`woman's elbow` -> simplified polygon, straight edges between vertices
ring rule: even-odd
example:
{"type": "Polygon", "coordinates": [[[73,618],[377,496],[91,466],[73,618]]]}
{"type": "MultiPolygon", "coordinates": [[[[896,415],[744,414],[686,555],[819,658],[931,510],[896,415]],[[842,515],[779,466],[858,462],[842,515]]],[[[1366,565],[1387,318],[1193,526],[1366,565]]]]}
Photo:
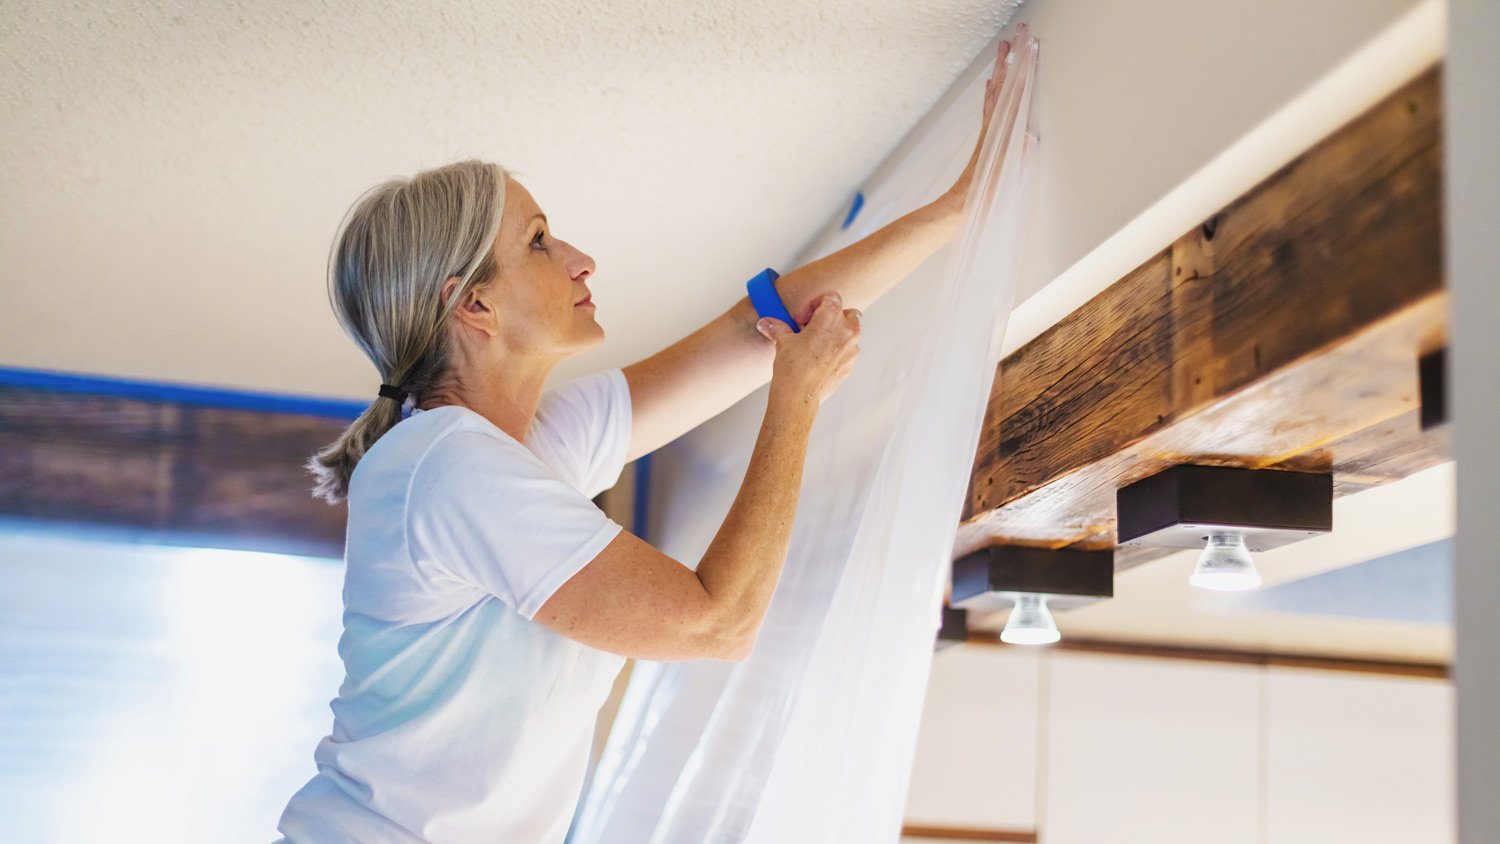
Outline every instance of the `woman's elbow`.
{"type": "Polygon", "coordinates": [[[742,662],[750,656],[754,649],[763,617],[756,617],[746,612],[740,604],[709,598],[693,614],[693,620],[689,629],[689,638],[692,643],[688,649],[693,652],[687,659],[705,659],[728,662],[742,662]]]}
{"type": "Polygon", "coordinates": [[[724,645],[716,659],[728,662],[742,662],[748,659],[754,651],[757,637],[755,632],[734,637],[724,643],[724,645]]]}
{"type": "Polygon", "coordinates": [[[758,635],[758,626],[734,625],[715,625],[698,636],[697,647],[693,648],[699,653],[693,658],[730,662],[741,662],[747,659],[753,652],[758,635]]]}

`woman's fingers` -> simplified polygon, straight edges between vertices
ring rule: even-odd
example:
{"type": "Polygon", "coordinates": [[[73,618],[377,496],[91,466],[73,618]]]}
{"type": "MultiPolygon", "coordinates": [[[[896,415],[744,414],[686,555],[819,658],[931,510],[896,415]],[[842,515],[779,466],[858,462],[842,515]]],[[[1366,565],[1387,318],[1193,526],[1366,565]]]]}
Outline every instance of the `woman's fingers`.
{"type": "Polygon", "coordinates": [[[773,383],[791,384],[822,401],[835,390],[848,374],[858,353],[861,314],[858,309],[843,309],[841,296],[836,292],[828,292],[817,298],[809,320],[801,334],[793,335],[786,324],[771,318],[758,320],[757,328],[776,342],[776,357],[772,378],[773,383]]]}
{"type": "Polygon", "coordinates": [[[822,303],[821,297],[807,301],[793,316],[799,326],[806,326],[811,320],[813,314],[822,303]]]}
{"type": "Polygon", "coordinates": [[[1000,93],[1004,83],[1009,57],[1011,53],[1011,45],[1009,41],[1001,40],[997,48],[996,61],[991,77],[987,82],[985,93],[982,128],[987,126],[997,106],[1000,93]]]}
{"type": "MultiPolygon", "coordinates": [[[[841,296],[837,292],[831,291],[816,298],[806,327],[817,329],[825,329],[837,326],[842,322],[858,330],[863,316],[862,311],[853,308],[843,309],[841,296]]],[[[758,330],[765,323],[777,321],[766,318],[757,323],[758,330]]]]}
{"type": "Polygon", "coordinates": [[[862,312],[857,309],[843,309],[841,297],[836,293],[829,293],[824,295],[818,308],[808,326],[811,333],[822,337],[832,344],[831,348],[843,348],[857,344],[861,332],[862,312]]]}
{"type": "Polygon", "coordinates": [[[790,326],[778,319],[766,317],[760,319],[757,323],[757,330],[763,335],[774,342],[781,337],[792,333],[790,326]]]}
{"type": "Polygon", "coordinates": [[[1007,74],[1012,47],[1011,41],[1001,40],[997,48],[996,61],[990,80],[993,88],[998,90],[1007,74]]]}
{"type": "Polygon", "coordinates": [[[826,324],[842,312],[842,303],[841,296],[836,292],[828,292],[821,296],[818,304],[808,324],[821,321],[826,324]]]}

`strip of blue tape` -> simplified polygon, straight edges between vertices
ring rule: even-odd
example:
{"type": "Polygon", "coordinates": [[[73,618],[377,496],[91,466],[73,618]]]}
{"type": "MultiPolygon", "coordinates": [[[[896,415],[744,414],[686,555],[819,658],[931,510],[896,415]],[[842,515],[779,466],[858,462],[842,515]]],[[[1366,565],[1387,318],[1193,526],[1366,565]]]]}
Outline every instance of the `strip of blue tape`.
{"type": "Polygon", "coordinates": [[[0,367],[0,386],[79,394],[101,395],[218,408],[294,414],[353,420],[368,407],[368,403],[352,401],[203,387],[50,371],[0,367]]]}
{"type": "Polygon", "coordinates": [[[853,223],[862,209],[865,199],[862,192],[856,192],[846,217],[841,226],[841,230],[847,230],[853,223]]]}
{"type": "Polygon", "coordinates": [[[786,308],[775,287],[775,282],[780,276],[774,269],[767,268],[747,282],[747,288],[750,300],[758,315],[763,318],[768,317],[775,318],[789,325],[795,333],[800,333],[800,327],[786,308]]]}
{"type": "Polygon", "coordinates": [[[633,509],[633,531],[637,537],[647,541],[649,526],[649,502],[651,479],[651,454],[646,454],[636,461],[633,509]]]}

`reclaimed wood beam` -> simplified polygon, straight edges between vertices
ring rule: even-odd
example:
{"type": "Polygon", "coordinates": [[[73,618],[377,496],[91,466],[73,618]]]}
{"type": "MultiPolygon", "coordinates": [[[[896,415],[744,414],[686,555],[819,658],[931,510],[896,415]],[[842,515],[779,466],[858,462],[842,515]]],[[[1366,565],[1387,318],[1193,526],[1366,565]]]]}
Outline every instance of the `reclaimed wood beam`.
{"type": "MultiPolygon", "coordinates": [[[[1337,496],[1393,480],[1448,459],[1446,429],[1420,429],[1417,359],[1446,342],[1441,225],[1441,68],[1435,66],[1289,164],[1003,361],[988,406],[956,556],[992,544],[1101,547],[1114,545],[1114,490],[1177,463],[1332,471],[1337,496]]],[[[1151,549],[1131,549],[1117,560],[1122,568],[1162,555],[1151,549]]]]}

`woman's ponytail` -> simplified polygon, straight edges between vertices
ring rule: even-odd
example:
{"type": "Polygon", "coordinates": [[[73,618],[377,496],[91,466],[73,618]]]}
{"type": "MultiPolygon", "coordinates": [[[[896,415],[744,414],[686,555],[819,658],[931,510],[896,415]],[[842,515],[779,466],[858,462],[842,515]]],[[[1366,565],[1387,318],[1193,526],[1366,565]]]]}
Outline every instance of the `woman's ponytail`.
{"type": "Polygon", "coordinates": [[[349,482],[359,461],[375,442],[402,419],[402,406],[391,399],[379,398],[357,417],[335,441],[317,452],[308,460],[306,467],[316,478],[312,491],[313,497],[325,500],[330,504],[338,504],[347,498],[349,482]]]}
{"type": "MultiPolygon", "coordinates": [[[[380,184],[356,201],[342,223],[331,253],[328,284],[331,305],[342,326],[375,366],[383,382],[416,397],[438,385],[449,372],[448,318],[466,291],[490,283],[497,269],[491,252],[505,202],[506,171],[497,165],[478,161],[465,161],[380,184]],[[462,280],[447,301],[441,301],[441,286],[452,276],[462,280]]],[[[403,417],[403,403],[381,396],[336,439],[311,457],[305,467],[316,477],[312,495],[335,505],[346,499],[357,462],[403,417]]]]}

